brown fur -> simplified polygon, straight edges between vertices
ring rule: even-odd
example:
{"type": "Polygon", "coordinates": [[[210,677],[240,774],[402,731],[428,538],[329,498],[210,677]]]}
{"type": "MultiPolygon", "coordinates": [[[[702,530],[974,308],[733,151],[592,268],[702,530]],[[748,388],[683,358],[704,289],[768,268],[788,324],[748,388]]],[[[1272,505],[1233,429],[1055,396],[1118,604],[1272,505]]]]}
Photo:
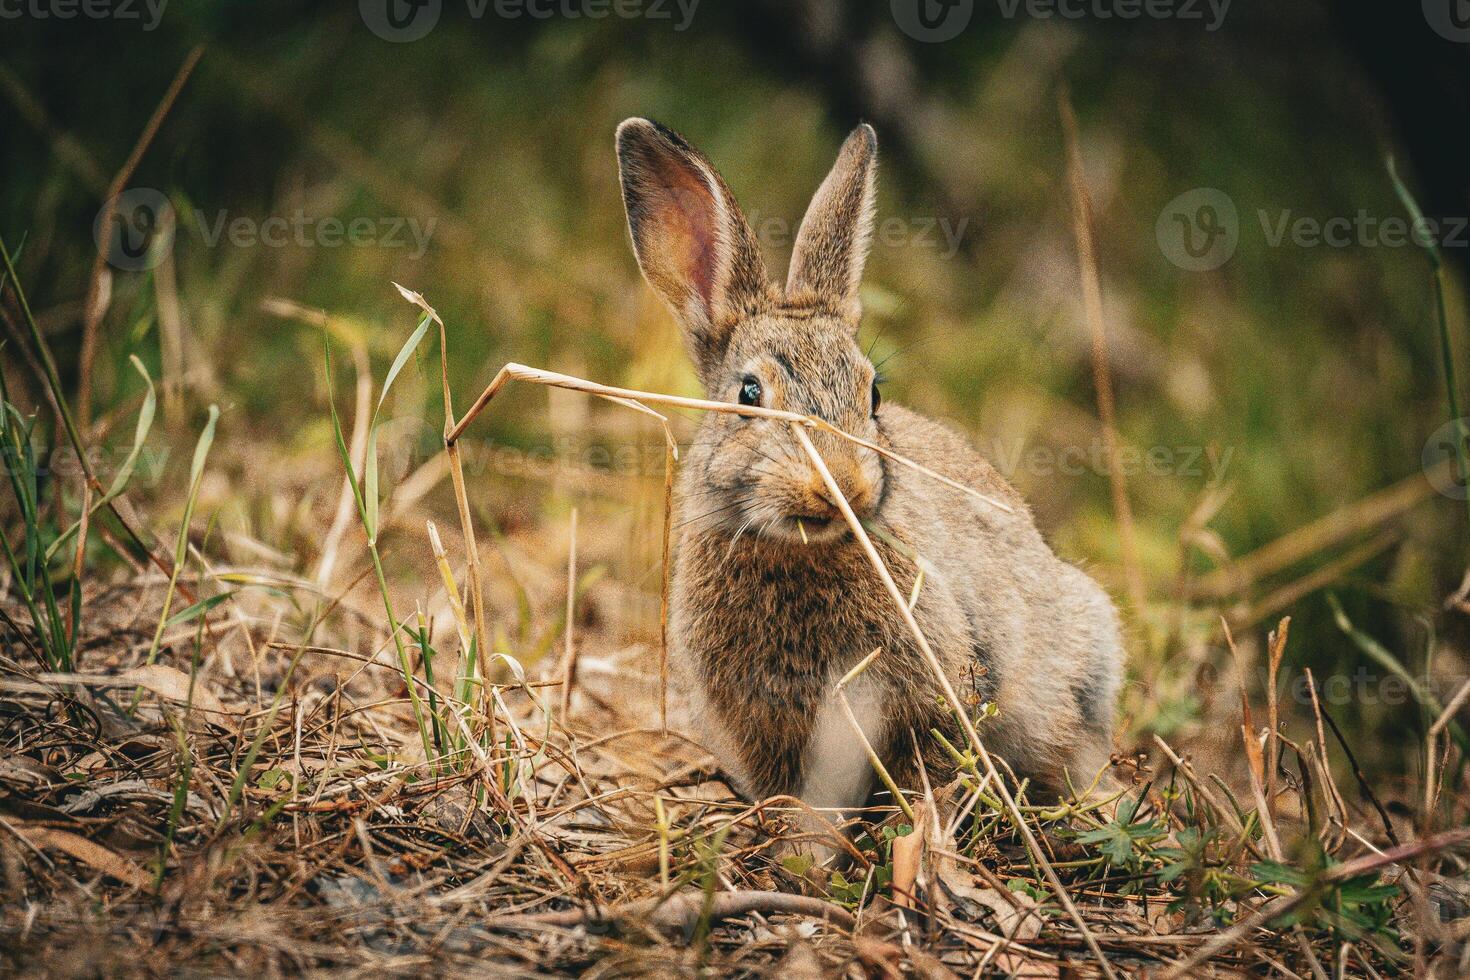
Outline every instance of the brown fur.
{"type": "MultiPolygon", "coordinates": [[[[997,704],[999,715],[981,724],[982,738],[1018,771],[1053,787],[1089,783],[1108,760],[1112,718],[1123,658],[1117,615],[1109,598],[1089,577],[1051,553],[1017,493],[953,431],[895,405],[871,411],[874,369],[857,345],[858,287],[872,226],[877,139],[866,125],[851,134],[802,221],[785,294],[770,285],[746,221],[710,163],[678,135],[642,119],[619,126],[618,151],[634,249],[647,279],[674,309],[710,397],[736,401],[744,378],[758,379],[768,407],[813,414],[1011,505],[1009,514],[828,433],[811,436],[855,510],[902,546],[875,541],[903,591],[911,589],[920,564],[926,573],[914,614],[970,710],[984,700],[997,704]]],[[[931,674],[874,572],[784,422],[707,413],[679,474],[669,635],[676,665],[712,746],[747,795],[802,794],[816,805],[857,807],[872,785],[865,763],[851,773],[855,735],[831,721],[832,684],[870,651],[883,650],[851,695],[861,722],[896,777],[915,785],[911,729],[924,747],[926,765],[949,769],[928,731],[955,727],[931,674]]]]}

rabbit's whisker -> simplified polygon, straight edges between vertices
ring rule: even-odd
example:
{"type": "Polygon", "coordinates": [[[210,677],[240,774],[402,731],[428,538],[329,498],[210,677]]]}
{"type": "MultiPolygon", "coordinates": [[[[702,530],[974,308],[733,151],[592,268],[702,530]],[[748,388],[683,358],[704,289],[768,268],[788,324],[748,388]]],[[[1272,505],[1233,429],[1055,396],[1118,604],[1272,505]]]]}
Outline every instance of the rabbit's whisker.
{"type": "Polygon", "coordinates": [[[702,496],[719,493],[739,493],[750,490],[753,484],[748,481],[739,481],[731,484],[711,486],[700,490],[687,491],[679,495],[678,500],[682,502],[702,496]]]}
{"type": "Polygon", "coordinates": [[[738,500],[726,504],[707,512],[681,522],[674,527],[681,528],[691,523],[729,511],[745,504],[745,500],[738,500]]]}
{"type": "Polygon", "coordinates": [[[786,466],[791,465],[791,460],[781,460],[774,457],[769,454],[756,445],[750,445],[744,447],[763,457],[778,466],[786,466]]]}
{"type": "Polygon", "coordinates": [[[727,563],[733,555],[734,548],[743,534],[750,526],[756,518],[752,515],[743,523],[732,538],[726,554],[727,563]]]}

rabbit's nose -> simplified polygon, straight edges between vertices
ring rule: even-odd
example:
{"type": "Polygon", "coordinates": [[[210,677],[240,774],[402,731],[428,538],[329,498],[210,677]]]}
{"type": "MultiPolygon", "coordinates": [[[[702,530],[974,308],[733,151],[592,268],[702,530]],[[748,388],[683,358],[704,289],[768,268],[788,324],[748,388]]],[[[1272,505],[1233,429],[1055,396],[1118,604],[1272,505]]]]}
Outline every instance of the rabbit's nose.
{"type": "MultiPolygon", "coordinates": [[[[869,507],[871,492],[866,480],[856,473],[836,472],[834,476],[842,495],[855,513],[862,515],[869,507]]],[[[841,517],[841,510],[829,487],[820,475],[814,474],[815,479],[810,487],[812,494],[832,511],[832,517],[841,517]]]]}

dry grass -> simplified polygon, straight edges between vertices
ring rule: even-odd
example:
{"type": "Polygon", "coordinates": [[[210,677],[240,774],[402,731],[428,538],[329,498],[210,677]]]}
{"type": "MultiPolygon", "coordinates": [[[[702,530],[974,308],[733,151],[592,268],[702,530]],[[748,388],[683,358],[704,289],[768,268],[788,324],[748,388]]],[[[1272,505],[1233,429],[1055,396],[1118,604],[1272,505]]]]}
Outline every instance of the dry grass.
{"type": "MultiPolygon", "coordinates": [[[[761,974],[774,969],[854,975],[1016,973],[1040,976],[1095,972],[1082,933],[1048,895],[1001,803],[971,784],[931,790],[963,794],[974,814],[955,840],[926,830],[914,885],[901,881],[894,812],[866,813],[854,868],[824,890],[771,855],[779,840],[797,834],[793,800],[748,804],[731,796],[705,753],[682,736],[657,731],[657,644],[612,657],[599,636],[578,634],[582,668],[567,725],[550,709],[555,682],[496,689],[501,740],[481,758],[473,752],[438,774],[425,758],[403,680],[383,642],[339,610],[318,630],[324,641],[303,649],[250,625],[261,675],[235,669],[198,625],[170,632],[153,675],[139,677],[164,580],[159,576],[93,597],[82,673],[58,676],[7,657],[0,701],[6,748],[0,768],[0,839],[6,897],[0,926],[7,972],[28,975],[296,972],[327,968],[368,971],[679,973],[761,974]],[[228,793],[251,744],[265,736],[234,806],[228,793]],[[891,900],[911,887],[913,911],[899,912],[891,900]],[[274,690],[286,691],[279,712],[269,709],[274,690]],[[285,661],[300,658],[286,688],[285,661]],[[1006,915],[1007,902],[1037,914],[1006,915]]],[[[1019,805],[1099,945],[1121,973],[1174,963],[1176,974],[1300,971],[1306,950],[1356,976],[1390,969],[1377,934],[1353,943],[1314,922],[1300,944],[1264,923],[1288,910],[1320,902],[1332,885],[1437,855],[1470,839],[1463,828],[1381,856],[1354,843],[1341,853],[1357,857],[1298,888],[1262,883],[1217,906],[1237,923],[1224,931],[1186,906],[1172,912],[1200,867],[1165,885],[1147,858],[1190,827],[1223,826],[1241,847],[1233,859],[1223,838],[1214,870],[1249,867],[1252,850],[1270,849],[1253,822],[1182,762],[1173,779],[1156,778],[1131,826],[1155,821],[1158,840],[1139,839],[1138,869],[1105,861],[1074,833],[1112,826],[1096,812],[1019,805]]]]}
{"type": "MultiPolygon", "coordinates": [[[[480,574],[465,482],[452,456],[449,469],[467,536],[457,559],[430,530],[439,601],[413,621],[361,600],[361,583],[378,571],[379,514],[364,507],[368,549],[326,589],[273,568],[211,565],[209,538],[183,535],[170,576],[139,569],[106,587],[90,585],[71,672],[46,663],[18,605],[3,604],[9,635],[0,683],[0,843],[5,895],[0,941],[7,972],[29,975],[338,971],[763,975],[1089,975],[1159,969],[1173,975],[1369,976],[1413,968],[1449,976],[1462,968],[1464,921],[1454,922],[1455,854],[1470,834],[1456,829],[1403,842],[1348,803],[1374,791],[1344,793],[1334,782],[1320,712],[1304,746],[1289,740],[1272,695],[1269,725],[1259,729],[1242,701],[1250,805],[1158,739],[1158,765],[1132,760],[1133,786],[1122,801],[1037,804],[984,747],[985,712],[960,717],[971,744],[953,750],[963,775],[951,786],[912,787],[904,808],[874,809],[828,837],[848,858],[836,874],[781,855],[815,825],[795,800],[740,801],[730,792],[676,699],[665,712],[660,628],[630,647],[590,619],[576,620],[577,564],[598,556],[573,528],[529,528],[527,550],[554,555],[553,538],[571,545],[564,591],[530,612],[544,621],[560,606],[562,653],[520,664],[491,633],[479,582],[462,598],[454,566],[480,574]],[[174,590],[226,599],[174,623],[164,610],[174,590]],[[939,825],[940,796],[958,804],[955,822],[939,825]]],[[[1465,819],[1462,756],[1439,742],[1452,711],[1443,709],[1428,746],[1436,779],[1417,794],[1452,825],[1465,819]]],[[[517,367],[506,376],[557,384],[620,402],[689,402],[517,367]]],[[[903,597],[867,545],[901,615],[925,645],[903,597]]],[[[488,397],[461,420],[446,411],[449,448],[488,397]]],[[[820,473],[826,470],[796,416],[787,419],[820,473]]],[[[1269,649],[1273,678],[1287,638],[1283,628],[1269,649]]]]}

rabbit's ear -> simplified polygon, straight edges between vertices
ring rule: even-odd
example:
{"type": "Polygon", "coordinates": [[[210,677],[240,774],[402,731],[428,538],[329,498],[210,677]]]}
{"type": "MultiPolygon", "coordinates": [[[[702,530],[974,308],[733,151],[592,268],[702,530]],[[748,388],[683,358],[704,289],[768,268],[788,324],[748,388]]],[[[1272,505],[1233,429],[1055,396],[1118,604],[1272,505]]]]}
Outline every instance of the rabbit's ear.
{"type": "Polygon", "coordinates": [[[616,140],[623,196],[634,249],[644,277],[674,311],[684,329],[690,352],[702,377],[707,378],[723,357],[734,323],[743,316],[764,310],[774,299],[756,238],[721,178],[703,156],[676,133],[647,119],[629,118],[618,127],[616,140]]]}
{"type": "Polygon", "coordinates": [[[853,130],[840,150],[836,162],[811,201],[796,237],[785,296],[794,305],[823,305],[855,320],[860,313],[858,290],[869,247],[874,220],[877,141],[873,128],[865,123],[853,130]]]}

